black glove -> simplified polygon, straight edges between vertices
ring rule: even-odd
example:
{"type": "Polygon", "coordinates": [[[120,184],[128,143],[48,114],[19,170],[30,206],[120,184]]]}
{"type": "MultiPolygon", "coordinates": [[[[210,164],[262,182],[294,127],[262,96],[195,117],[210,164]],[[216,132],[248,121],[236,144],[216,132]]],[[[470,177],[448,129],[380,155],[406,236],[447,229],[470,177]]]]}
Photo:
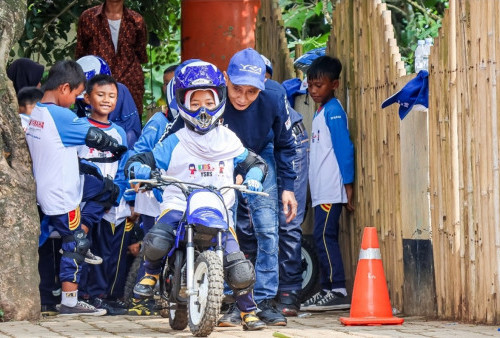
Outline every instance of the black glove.
{"type": "Polygon", "coordinates": [[[90,127],[88,132],[86,136],[86,144],[88,147],[97,149],[103,151],[110,151],[113,155],[119,159],[123,153],[125,153],[128,149],[127,147],[120,144],[112,137],[107,134],[103,131],[96,127],[90,127]]]}
{"type": "Polygon", "coordinates": [[[118,206],[118,202],[117,201],[118,197],[120,194],[120,189],[118,185],[114,184],[113,180],[105,176],[104,181],[104,188],[103,193],[108,192],[109,192],[110,196],[107,200],[102,202],[103,207],[104,206],[105,210],[109,210],[112,206],[118,206]]]}

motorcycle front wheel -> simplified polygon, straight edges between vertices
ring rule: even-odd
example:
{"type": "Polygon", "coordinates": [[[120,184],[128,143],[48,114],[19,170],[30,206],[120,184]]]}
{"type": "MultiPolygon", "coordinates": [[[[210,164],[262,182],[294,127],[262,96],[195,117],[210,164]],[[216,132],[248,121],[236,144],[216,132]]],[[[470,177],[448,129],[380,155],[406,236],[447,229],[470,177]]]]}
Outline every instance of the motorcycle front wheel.
{"type": "Polygon", "coordinates": [[[203,251],[196,259],[193,278],[196,294],[189,297],[188,307],[189,319],[189,325],[191,333],[195,336],[201,337],[208,336],[213,330],[217,323],[223,296],[223,266],[220,257],[213,251],[203,251]]]}

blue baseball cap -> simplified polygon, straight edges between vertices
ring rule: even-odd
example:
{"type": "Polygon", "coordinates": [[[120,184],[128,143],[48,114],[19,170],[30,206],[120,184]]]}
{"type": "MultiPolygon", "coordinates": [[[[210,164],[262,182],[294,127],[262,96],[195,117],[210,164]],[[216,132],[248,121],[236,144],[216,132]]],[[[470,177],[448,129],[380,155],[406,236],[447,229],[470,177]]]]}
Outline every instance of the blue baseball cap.
{"type": "Polygon", "coordinates": [[[247,48],[234,54],[229,63],[227,73],[229,79],[233,84],[240,85],[249,85],[262,90],[266,89],[264,84],[266,68],[265,64],[260,54],[252,48],[247,48]]]}
{"type": "Polygon", "coordinates": [[[428,98],[429,94],[428,81],[428,72],[425,70],[421,70],[416,77],[409,81],[401,90],[384,101],[381,107],[384,108],[396,102],[400,104],[399,111],[399,115],[401,120],[414,108],[418,106],[428,108],[428,98]]]}

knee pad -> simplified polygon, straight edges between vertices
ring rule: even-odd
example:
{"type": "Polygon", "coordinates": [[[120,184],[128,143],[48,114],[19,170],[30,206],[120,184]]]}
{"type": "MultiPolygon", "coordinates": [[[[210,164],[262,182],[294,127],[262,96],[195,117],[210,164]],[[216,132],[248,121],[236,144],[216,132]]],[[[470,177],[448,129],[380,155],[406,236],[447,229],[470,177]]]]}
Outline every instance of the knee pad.
{"type": "Polygon", "coordinates": [[[237,297],[251,292],[255,283],[256,279],[254,267],[250,261],[245,258],[243,252],[239,251],[225,255],[223,260],[224,268],[224,275],[226,281],[237,297]]]}
{"type": "Polygon", "coordinates": [[[87,237],[86,233],[82,230],[77,230],[71,235],[67,236],[63,238],[63,243],[75,242],[75,247],[74,252],[70,252],[66,251],[63,252],[63,256],[68,257],[77,261],[77,263],[83,263],[86,254],[90,247],[90,242],[87,237]]]}
{"type": "Polygon", "coordinates": [[[143,241],[144,249],[144,254],[146,258],[151,261],[157,261],[162,259],[168,252],[171,248],[175,238],[173,230],[169,225],[166,225],[162,227],[155,226],[146,234],[143,241]]]}

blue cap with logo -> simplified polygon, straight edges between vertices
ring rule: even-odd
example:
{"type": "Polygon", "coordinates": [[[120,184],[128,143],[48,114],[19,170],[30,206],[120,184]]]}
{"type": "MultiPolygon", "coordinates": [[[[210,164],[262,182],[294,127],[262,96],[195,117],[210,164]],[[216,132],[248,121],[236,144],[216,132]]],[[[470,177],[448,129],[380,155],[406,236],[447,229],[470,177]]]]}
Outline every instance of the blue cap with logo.
{"type": "Polygon", "coordinates": [[[229,79],[233,84],[240,85],[249,85],[262,90],[266,89],[264,84],[265,78],[266,66],[260,54],[252,48],[247,48],[234,54],[229,63],[227,73],[229,79]]]}
{"type": "Polygon", "coordinates": [[[401,90],[390,97],[383,102],[381,107],[384,108],[394,103],[399,103],[399,114],[401,121],[413,109],[420,110],[428,108],[428,98],[429,94],[428,81],[428,72],[425,70],[421,70],[416,77],[409,81],[401,90]]]}

